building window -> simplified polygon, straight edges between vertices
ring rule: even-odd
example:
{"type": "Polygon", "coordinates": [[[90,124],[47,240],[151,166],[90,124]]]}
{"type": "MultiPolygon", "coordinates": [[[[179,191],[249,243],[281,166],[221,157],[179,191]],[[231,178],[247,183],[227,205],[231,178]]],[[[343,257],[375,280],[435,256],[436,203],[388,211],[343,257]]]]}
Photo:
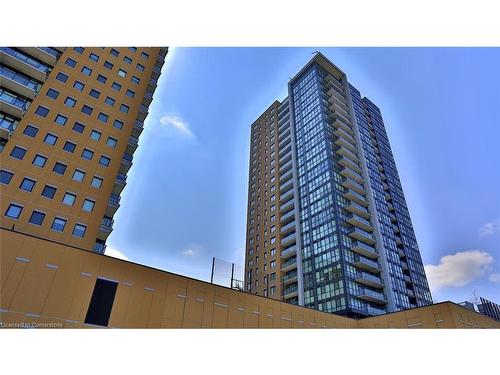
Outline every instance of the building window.
{"type": "Polygon", "coordinates": [[[25,155],[27,150],[17,146],[15,146],[12,151],[11,150],[10,156],[16,159],[22,160],[23,159],[25,155]]]}
{"type": "Polygon", "coordinates": [[[113,64],[108,61],[105,61],[104,66],[107,69],[111,70],[113,68],[113,64]]]}
{"type": "Polygon", "coordinates": [[[103,180],[104,179],[95,176],[92,178],[91,185],[92,187],[98,189],[102,186],[103,180]]]}
{"type": "Polygon", "coordinates": [[[134,84],[138,84],[140,83],[140,79],[138,77],[134,76],[132,76],[131,80],[134,84]]]}
{"type": "Polygon", "coordinates": [[[135,92],[129,89],[127,89],[126,94],[126,96],[133,98],[135,97],[135,92]]]}
{"type": "Polygon", "coordinates": [[[31,215],[30,220],[29,218],[29,223],[36,225],[42,225],[43,222],[46,215],[44,213],[34,210],[31,215]]]}
{"type": "Polygon", "coordinates": [[[83,90],[85,86],[82,82],[78,81],[75,81],[75,83],[73,85],[74,88],[79,91],[83,91],[83,90]]]}
{"type": "Polygon", "coordinates": [[[146,69],[145,68],[143,65],[139,64],[136,65],[137,70],[142,72],[146,69]]]}
{"type": "Polygon", "coordinates": [[[95,62],[98,62],[99,58],[99,56],[93,53],[92,52],[89,56],[89,59],[95,62]]]}
{"type": "Polygon", "coordinates": [[[67,97],[64,103],[67,106],[73,108],[75,106],[76,102],[77,101],[73,98],[69,97],[67,97]]]}
{"type": "Polygon", "coordinates": [[[84,66],[81,71],[85,76],[90,76],[92,72],[92,69],[91,69],[86,66],[84,66]]]}
{"type": "Polygon", "coordinates": [[[18,219],[23,209],[23,207],[19,205],[11,203],[8,208],[5,214],[5,216],[9,217],[13,219],[18,219]]]}
{"type": "Polygon", "coordinates": [[[71,193],[66,192],[64,196],[62,201],[64,204],[69,206],[73,206],[74,203],[76,199],[76,195],[71,193]]]}
{"type": "Polygon", "coordinates": [[[81,133],[83,133],[85,126],[83,124],[76,122],[75,123],[72,129],[76,132],[81,133]]]}
{"type": "Polygon", "coordinates": [[[120,91],[122,86],[118,83],[117,82],[113,82],[112,86],[112,90],[113,89],[116,91],[120,91]]]}
{"type": "Polygon", "coordinates": [[[3,184],[9,184],[14,174],[11,172],[5,170],[1,170],[0,173],[0,182],[3,184]]]}
{"type": "Polygon", "coordinates": [[[74,152],[76,148],[76,144],[69,141],[66,141],[65,145],[63,147],[64,150],[68,152],[72,153],[74,152]]]}
{"type": "Polygon", "coordinates": [[[119,55],[119,51],[118,51],[115,49],[111,49],[110,52],[110,54],[116,57],[119,55]]]}
{"type": "Polygon", "coordinates": [[[104,84],[105,82],[106,84],[107,79],[108,78],[103,75],[99,74],[97,78],[98,81],[104,84]]]}
{"type": "Polygon", "coordinates": [[[271,256],[275,256],[276,252],[276,250],[274,247],[272,250],[271,248],[270,255],[271,256]]]}
{"type": "Polygon", "coordinates": [[[99,164],[103,166],[108,167],[110,163],[110,158],[105,156],[101,156],[99,162],[99,164]]]}
{"type": "Polygon", "coordinates": [[[75,170],[73,174],[72,179],[75,181],[81,182],[83,181],[85,176],[85,172],[81,171],[82,170],[75,169],[75,170]]]}
{"type": "Polygon", "coordinates": [[[55,123],[60,124],[58,125],[64,126],[66,123],[68,119],[68,118],[60,114],[58,114],[55,119],[55,123]]]}
{"type": "Polygon", "coordinates": [[[75,236],[82,238],[84,237],[86,229],[86,226],[81,224],[75,224],[72,234],[75,236]]]}
{"type": "Polygon", "coordinates": [[[57,217],[56,217],[53,222],[51,228],[52,230],[60,232],[63,232],[67,221],[64,219],[57,217]]]}
{"type": "Polygon", "coordinates": [[[106,142],[107,146],[114,148],[115,148],[115,147],[117,143],[117,139],[110,137],[109,136],[106,142]]]}
{"type": "Polygon", "coordinates": [[[150,57],[149,56],[147,53],[143,52],[141,52],[141,58],[144,58],[142,59],[146,60],[150,57]]]}
{"type": "Polygon", "coordinates": [[[93,89],[92,88],[89,94],[91,96],[97,99],[98,97],[99,99],[100,93],[98,90],[93,89]]]}
{"type": "Polygon", "coordinates": [[[65,64],[73,68],[76,66],[76,61],[70,58],[67,58],[65,62],[65,64]]]}
{"type": "Polygon", "coordinates": [[[82,206],[82,209],[87,212],[92,212],[95,204],[95,201],[89,199],[85,199],[82,206]]]}
{"type": "Polygon", "coordinates": [[[118,70],[118,75],[123,78],[126,77],[127,72],[125,70],[121,69],[118,70]]]}
{"type": "Polygon", "coordinates": [[[39,129],[31,125],[27,125],[25,129],[24,130],[23,134],[28,136],[31,137],[35,137],[39,129]]]}
{"type": "Polygon", "coordinates": [[[101,122],[106,123],[108,121],[109,117],[107,114],[101,112],[100,114],[99,112],[98,118],[101,122]]]}
{"type": "Polygon", "coordinates": [[[84,52],[84,48],[82,47],[74,47],[73,50],[80,54],[82,54],[84,52]]]}
{"type": "Polygon", "coordinates": [[[58,97],[59,93],[58,91],[52,88],[49,88],[49,89],[46,94],[46,96],[47,96],[55,100],[58,97]]]}
{"type": "Polygon", "coordinates": [[[123,113],[128,113],[129,111],[129,106],[125,105],[126,104],[121,104],[120,107],[120,111],[125,112],[123,113]]]}
{"type": "Polygon", "coordinates": [[[32,191],[36,183],[37,182],[33,180],[28,178],[24,178],[19,187],[20,189],[25,191],[30,192],[32,191]]]}
{"type": "Polygon", "coordinates": [[[122,129],[124,124],[123,122],[119,120],[115,120],[113,125],[115,128],[122,129]]]}
{"type": "Polygon", "coordinates": [[[81,110],[81,112],[86,113],[84,114],[90,115],[92,114],[93,108],[87,105],[84,105],[81,110]]]}
{"type": "Polygon", "coordinates": [[[41,194],[43,196],[50,199],[53,199],[57,190],[57,188],[47,185],[46,184],[41,194]]]}
{"type": "MultiPolygon", "coordinates": [[[[61,72],[59,72],[56,77],[56,79],[64,83],[66,83],[69,77],[65,74],[61,72]]],[[[57,95],[56,96],[57,98],[57,95]]]]}
{"type": "Polygon", "coordinates": [[[100,141],[99,140],[101,136],[101,133],[95,130],[92,130],[90,134],[90,138],[96,141],[100,141]]]}
{"type": "Polygon", "coordinates": [[[132,63],[132,59],[129,57],[128,56],[124,56],[124,57],[123,61],[127,64],[131,64],[132,63]]]}
{"type": "Polygon", "coordinates": [[[136,52],[137,51],[137,47],[128,47],[129,50],[133,52],[136,52]]]}
{"type": "Polygon", "coordinates": [[[270,295],[274,295],[275,293],[276,288],[277,287],[273,286],[271,287],[270,288],[270,295]]]}
{"type": "Polygon", "coordinates": [[[39,167],[43,168],[48,158],[41,155],[37,154],[33,160],[32,164],[33,164],[39,167]]]}
{"type": "Polygon", "coordinates": [[[114,99],[110,97],[106,97],[105,102],[108,105],[113,106],[115,103],[115,99],[114,99]]]}
{"type": "Polygon", "coordinates": [[[273,269],[274,269],[276,265],[276,261],[274,260],[273,259],[270,263],[270,268],[273,269]]]}
{"type": "Polygon", "coordinates": [[[88,149],[84,149],[82,152],[82,158],[86,159],[87,160],[91,160],[93,156],[94,152],[88,149]]]}
{"type": "Polygon", "coordinates": [[[67,167],[65,164],[58,162],[56,162],[53,168],[53,172],[58,173],[56,174],[64,175],[65,171],[67,167]]]}
{"type": "Polygon", "coordinates": [[[48,114],[49,113],[49,109],[45,107],[39,105],[35,112],[38,116],[43,117],[45,118],[48,114]]]}
{"type": "Polygon", "coordinates": [[[271,273],[270,276],[270,280],[271,282],[275,280],[276,278],[276,273],[271,273]]]}

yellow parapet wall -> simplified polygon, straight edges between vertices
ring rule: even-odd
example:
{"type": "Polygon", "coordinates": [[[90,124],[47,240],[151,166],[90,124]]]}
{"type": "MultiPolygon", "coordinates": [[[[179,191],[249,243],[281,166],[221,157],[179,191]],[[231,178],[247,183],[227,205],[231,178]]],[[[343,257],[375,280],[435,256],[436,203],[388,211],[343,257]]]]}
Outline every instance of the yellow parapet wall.
{"type": "Polygon", "coordinates": [[[1,290],[0,299],[0,323],[2,327],[58,327],[71,328],[94,327],[85,323],[97,279],[110,281],[117,286],[107,326],[119,328],[467,328],[500,328],[500,323],[450,302],[359,320],[355,320],[317,311],[238,291],[126,261],[105,256],[1,228],[0,233],[1,238],[0,271],[1,290]]]}

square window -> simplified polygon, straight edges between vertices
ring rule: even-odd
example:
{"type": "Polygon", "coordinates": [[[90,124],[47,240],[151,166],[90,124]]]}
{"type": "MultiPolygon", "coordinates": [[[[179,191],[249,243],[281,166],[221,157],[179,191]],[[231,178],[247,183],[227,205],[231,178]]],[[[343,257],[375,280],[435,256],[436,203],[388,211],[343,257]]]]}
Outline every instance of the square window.
{"type": "Polygon", "coordinates": [[[64,83],[66,83],[69,77],[65,74],[61,72],[59,72],[56,77],[56,79],[64,83]]]}
{"type": "Polygon", "coordinates": [[[73,108],[75,106],[76,102],[77,101],[73,98],[69,97],[67,97],[64,103],[67,106],[73,108]]]}
{"type": "Polygon", "coordinates": [[[84,66],[81,71],[84,75],[89,76],[91,75],[92,71],[93,70],[86,66],[84,66]]]}
{"type": "Polygon", "coordinates": [[[81,112],[86,113],[84,114],[90,115],[92,114],[93,108],[87,105],[84,105],[82,108],[81,112]]]}
{"type": "Polygon", "coordinates": [[[132,76],[131,81],[136,84],[139,84],[140,80],[138,77],[134,76],[132,76]]]}
{"type": "Polygon", "coordinates": [[[136,52],[137,51],[137,47],[128,47],[129,50],[133,52],[136,52]]]}
{"type": "Polygon", "coordinates": [[[92,178],[91,185],[91,186],[98,189],[102,186],[103,180],[104,179],[95,176],[92,178]]]}
{"type": "Polygon", "coordinates": [[[105,82],[106,84],[107,79],[106,77],[100,74],[99,74],[97,78],[98,81],[104,84],[105,82]]]}
{"type": "Polygon", "coordinates": [[[99,99],[100,93],[98,90],[92,89],[89,94],[91,96],[97,99],[98,97],[99,99]]]}
{"type": "Polygon", "coordinates": [[[66,123],[68,119],[68,118],[60,114],[58,114],[55,119],[54,121],[58,124],[62,126],[64,126],[66,123]]]}
{"type": "Polygon", "coordinates": [[[91,160],[93,157],[94,152],[90,150],[86,149],[84,149],[81,156],[83,156],[81,157],[87,160],[91,160]]]}
{"type": "Polygon", "coordinates": [[[110,70],[113,68],[113,64],[108,61],[105,61],[104,66],[106,68],[110,70]]]}
{"type": "Polygon", "coordinates": [[[85,199],[82,206],[82,209],[87,212],[92,212],[93,209],[95,204],[95,201],[89,199],[85,199]]]}
{"type": "Polygon", "coordinates": [[[119,120],[115,120],[113,125],[115,128],[122,129],[124,124],[123,122],[119,120]]]}
{"type": "Polygon", "coordinates": [[[39,105],[35,112],[38,116],[43,117],[45,118],[48,114],[49,113],[49,109],[45,107],[39,105]]]}
{"type": "Polygon", "coordinates": [[[41,155],[37,154],[33,160],[32,164],[33,164],[39,167],[43,168],[48,158],[41,155]]]}
{"type": "Polygon", "coordinates": [[[113,89],[116,91],[120,91],[122,86],[116,82],[113,82],[112,86],[112,90],[113,89]]]}
{"type": "Polygon", "coordinates": [[[137,70],[142,72],[146,69],[145,68],[143,65],[139,64],[136,65],[137,70]]]}
{"type": "Polygon", "coordinates": [[[30,220],[29,218],[29,223],[37,225],[42,225],[43,222],[46,215],[44,213],[34,210],[31,215],[30,220]]]}
{"type": "Polygon", "coordinates": [[[28,178],[24,178],[19,187],[20,189],[25,191],[30,192],[32,191],[36,183],[37,182],[33,180],[28,178]]]}
{"type": "Polygon", "coordinates": [[[89,59],[95,62],[97,62],[99,60],[99,56],[93,53],[92,52],[89,56],[89,59]]]}
{"type": "Polygon", "coordinates": [[[76,195],[71,193],[66,192],[63,198],[62,202],[66,205],[73,206],[74,203],[76,199],[76,195]]]}
{"type": "Polygon", "coordinates": [[[64,219],[56,217],[53,222],[51,228],[52,230],[56,231],[63,232],[67,221],[64,219]]]}
{"type": "Polygon", "coordinates": [[[74,132],[83,133],[85,126],[83,124],[76,122],[75,123],[73,127],[74,132]]]}
{"type": "Polygon", "coordinates": [[[105,102],[107,104],[111,106],[113,106],[115,103],[115,99],[114,99],[110,97],[106,97],[105,102]]]}
{"type": "Polygon", "coordinates": [[[81,182],[83,181],[85,176],[85,172],[81,171],[82,170],[75,169],[75,170],[73,174],[72,179],[75,181],[81,182]]]}
{"type": "Polygon", "coordinates": [[[135,96],[135,92],[129,89],[127,89],[126,94],[128,96],[133,98],[135,96]]]}
{"type": "Polygon", "coordinates": [[[66,141],[66,142],[63,147],[64,150],[68,152],[72,153],[74,152],[76,148],[76,144],[69,141],[66,141]]]}
{"type": "Polygon", "coordinates": [[[147,53],[143,52],[141,54],[141,58],[144,58],[142,59],[146,60],[150,57],[149,56],[147,53]]]}
{"type": "Polygon", "coordinates": [[[57,141],[58,137],[50,133],[48,133],[45,138],[44,141],[46,143],[50,145],[55,145],[57,141]]]}
{"type": "Polygon", "coordinates": [[[20,148],[22,147],[15,146],[11,152],[10,155],[12,157],[21,160],[23,159],[26,153],[26,149],[20,148]]]}
{"type": "Polygon", "coordinates": [[[0,183],[5,184],[9,184],[14,174],[11,172],[3,170],[1,170],[0,173],[0,183]]]}
{"type": "Polygon", "coordinates": [[[58,173],[56,174],[64,175],[65,171],[67,167],[65,164],[58,162],[56,162],[53,168],[53,172],[58,173]]]}
{"type": "Polygon", "coordinates": [[[81,82],[79,81],[75,81],[75,83],[73,85],[74,88],[80,91],[83,91],[85,85],[81,82]]]}
{"type": "Polygon", "coordinates": [[[56,99],[58,97],[59,93],[60,92],[52,88],[49,88],[49,89],[46,94],[46,96],[51,97],[49,98],[56,99]]]}
{"type": "Polygon", "coordinates": [[[125,112],[123,113],[128,113],[129,111],[129,106],[125,105],[126,104],[121,104],[120,107],[120,111],[125,112]]]}
{"type": "Polygon", "coordinates": [[[72,234],[78,237],[83,238],[85,234],[86,228],[86,226],[84,225],[79,224],[75,224],[72,234]]]}
{"type": "Polygon", "coordinates": [[[99,112],[98,118],[100,121],[106,123],[108,121],[109,117],[107,114],[101,112],[100,114],[99,112]]]}
{"type": "Polygon", "coordinates": [[[56,188],[48,185],[45,185],[45,186],[41,194],[43,196],[50,199],[53,199],[57,190],[56,188]]]}
{"type": "Polygon", "coordinates": [[[115,49],[111,49],[110,52],[110,54],[116,57],[119,55],[119,51],[118,51],[115,49]]]}
{"type": "Polygon", "coordinates": [[[24,130],[23,134],[24,134],[30,137],[35,137],[39,129],[31,125],[27,125],[25,129],[24,130]]]}
{"type": "Polygon", "coordinates": [[[124,57],[123,61],[127,64],[131,64],[132,63],[132,59],[129,57],[128,56],[124,56],[124,57]]]}
{"type": "Polygon", "coordinates": [[[109,166],[110,162],[110,158],[105,156],[101,156],[99,162],[99,164],[106,167],[109,166]]]}
{"type": "Polygon", "coordinates": [[[82,47],[74,47],[73,50],[80,54],[82,54],[84,50],[84,48],[82,47]]]}
{"type": "Polygon", "coordinates": [[[100,139],[101,135],[101,133],[95,130],[92,130],[90,134],[90,138],[96,141],[98,141],[100,139]]]}
{"type": "Polygon", "coordinates": [[[117,140],[115,138],[109,137],[108,136],[107,143],[106,141],[107,146],[114,148],[115,148],[116,144],[117,144],[117,140]]]}
{"type": "Polygon", "coordinates": [[[65,60],[65,64],[73,68],[74,67],[76,66],[76,61],[70,58],[67,58],[66,62],[65,60]]]}
{"type": "Polygon", "coordinates": [[[125,70],[121,69],[119,69],[118,74],[120,77],[125,77],[127,73],[125,70]]]}
{"type": "Polygon", "coordinates": [[[18,219],[22,211],[23,207],[18,205],[14,204],[11,203],[8,208],[5,214],[5,216],[15,219],[18,219]]]}

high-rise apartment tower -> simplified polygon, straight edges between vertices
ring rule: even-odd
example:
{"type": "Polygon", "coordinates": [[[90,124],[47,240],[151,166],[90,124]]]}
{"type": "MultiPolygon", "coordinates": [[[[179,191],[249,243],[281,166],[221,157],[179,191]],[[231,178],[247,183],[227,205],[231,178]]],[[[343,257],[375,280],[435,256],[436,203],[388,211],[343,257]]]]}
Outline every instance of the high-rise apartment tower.
{"type": "Polygon", "coordinates": [[[369,99],[361,97],[360,92],[348,82],[346,75],[322,54],[318,53],[288,84],[288,97],[281,102],[276,101],[252,124],[251,135],[245,278],[245,291],[328,312],[354,317],[376,315],[431,304],[432,300],[411,221],[380,111],[369,99]]]}
{"type": "Polygon", "coordinates": [[[167,48],[62,48],[56,47],[18,48],[0,47],[0,93],[1,223],[2,227],[100,253],[104,252],[105,242],[113,227],[113,216],[120,204],[120,194],[126,183],[128,171],[132,164],[133,157],[167,52],[167,48]]]}

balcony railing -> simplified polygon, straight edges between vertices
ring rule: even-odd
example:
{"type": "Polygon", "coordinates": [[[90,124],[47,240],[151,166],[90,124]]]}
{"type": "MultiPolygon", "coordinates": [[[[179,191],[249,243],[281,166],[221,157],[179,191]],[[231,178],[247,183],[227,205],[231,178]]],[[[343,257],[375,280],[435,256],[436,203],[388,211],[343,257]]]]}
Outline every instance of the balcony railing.
{"type": "Polygon", "coordinates": [[[280,242],[281,245],[285,245],[289,243],[290,243],[296,239],[296,233],[294,232],[282,238],[280,242]]]}
{"type": "Polygon", "coordinates": [[[111,194],[108,200],[108,203],[115,205],[119,205],[121,198],[121,196],[117,194],[111,193],[111,194]]]}
{"type": "Polygon", "coordinates": [[[61,53],[54,49],[49,47],[36,47],[44,52],[50,54],[52,56],[57,59],[60,57],[61,53]]]}
{"type": "Polygon", "coordinates": [[[17,59],[43,73],[47,74],[51,69],[50,67],[31,57],[21,52],[9,47],[0,47],[0,51],[1,51],[17,59]]]}
{"type": "Polygon", "coordinates": [[[30,101],[29,101],[25,99],[21,98],[13,93],[0,89],[0,100],[6,103],[14,106],[22,110],[23,111],[27,109],[29,107],[30,101]]]}
{"type": "Polygon", "coordinates": [[[377,258],[378,256],[377,250],[373,247],[366,244],[358,241],[354,241],[351,250],[357,253],[373,259],[377,258]]]}
{"type": "Polygon", "coordinates": [[[144,122],[140,121],[141,120],[136,120],[134,124],[134,127],[137,128],[142,129],[144,126],[144,122]]]}
{"type": "Polygon", "coordinates": [[[18,73],[4,66],[0,66],[0,75],[18,83],[34,91],[34,92],[38,92],[41,86],[38,82],[32,79],[31,79],[23,74],[18,73]]]}
{"type": "Polygon", "coordinates": [[[285,259],[294,255],[297,253],[297,249],[296,245],[294,245],[281,251],[281,255],[280,256],[285,259]]]}
{"type": "Polygon", "coordinates": [[[357,296],[361,299],[381,304],[385,304],[387,301],[387,299],[384,293],[377,292],[366,288],[361,288],[363,289],[358,290],[357,296]]]}
{"type": "Polygon", "coordinates": [[[124,183],[127,181],[127,176],[126,174],[118,173],[116,176],[116,180],[117,180],[124,183]]]}
{"type": "Polygon", "coordinates": [[[369,274],[365,272],[358,272],[355,278],[356,281],[363,284],[369,285],[376,288],[382,288],[384,284],[382,279],[376,276],[369,274]]]}

